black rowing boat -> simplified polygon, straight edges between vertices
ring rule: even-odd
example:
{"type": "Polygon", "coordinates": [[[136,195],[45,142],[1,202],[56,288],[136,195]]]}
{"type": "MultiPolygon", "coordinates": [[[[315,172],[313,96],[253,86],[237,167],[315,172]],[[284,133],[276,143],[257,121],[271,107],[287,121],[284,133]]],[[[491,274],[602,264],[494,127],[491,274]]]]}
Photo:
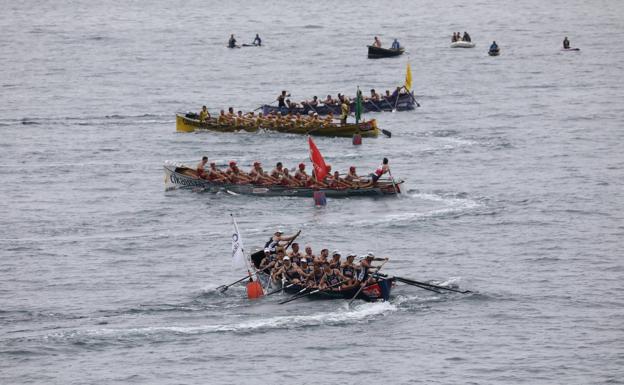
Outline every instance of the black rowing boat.
{"type": "Polygon", "coordinates": [[[391,57],[400,56],[405,52],[404,48],[394,49],[381,48],[369,45],[368,48],[368,59],[374,59],[391,57]]]}

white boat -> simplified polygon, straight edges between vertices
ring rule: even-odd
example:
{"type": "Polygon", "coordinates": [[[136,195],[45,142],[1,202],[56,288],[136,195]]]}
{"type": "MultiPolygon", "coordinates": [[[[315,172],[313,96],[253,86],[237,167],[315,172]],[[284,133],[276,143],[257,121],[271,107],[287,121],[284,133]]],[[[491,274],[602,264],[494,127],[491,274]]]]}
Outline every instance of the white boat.
{"type": "Polygon", "coordinates": [[[452,42],[450,47],[453,48],[473,48],[475,47],[475,43],[470,42],[466,41],[455,41],[457,42],[452,42]]]}

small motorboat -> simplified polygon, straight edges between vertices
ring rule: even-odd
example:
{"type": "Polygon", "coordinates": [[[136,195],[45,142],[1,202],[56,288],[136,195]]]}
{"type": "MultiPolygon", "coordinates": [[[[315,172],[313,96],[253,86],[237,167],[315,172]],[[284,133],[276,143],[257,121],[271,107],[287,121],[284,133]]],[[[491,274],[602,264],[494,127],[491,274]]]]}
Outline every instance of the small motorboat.
{"type": "Polygon", "coordinates": [[[468,41],[463,41],[459,40],[461,41],[452,42],[450,46],[452,48],[473,48],[477,45],[476,44],[468,41]]]}
{"type": "Polygon", "coordinates": [[[488,53],[489,56],[499,56],[500,54],[500,49],[495,49],[497,50],[489,50],[488,53]]]}

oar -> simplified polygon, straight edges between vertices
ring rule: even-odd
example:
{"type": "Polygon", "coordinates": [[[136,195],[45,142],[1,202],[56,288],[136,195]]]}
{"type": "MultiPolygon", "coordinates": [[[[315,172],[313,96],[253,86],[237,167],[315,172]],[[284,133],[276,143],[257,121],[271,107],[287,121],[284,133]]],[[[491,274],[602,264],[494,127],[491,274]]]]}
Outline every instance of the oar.
{"type": "Polygon", "coordinates": [[[430,284],[431,283],[422,282],[402,277],[396,277],[395,275],[395,279],[399,280],[401,282],[409,284],[413,284],[415,286],[420,286],[420,287],[424,286],[437,289],[440,290],[445,290],[458,293],[465,294],[472,293],[472,291],[468,290],[459,290],[442,286],[430,284]]]}
{"type": "MultiPolygon", "coordinates": [[[[231,284],[218,286],[215,290],[218,290],[222,293],[228,290],[229,287],[251,277],[248,275],[232,283],[231,284]]],[[[255,273],[251,274],[252,276],[256,274],[258,272],[253,272],[255,273]]]]}
{"type": "Polygon", "coordinates": [[[286,286],[275,290],[270,292],[264,296],[268,296],[276,293],[281,291],[286,288],[288,288],[296,284],[292,283],[286,286]]]}
{"type": "Polygon", "coordinates": [[[391,132],[385,129],[381,129],[381,132],[386,136],[389,138],[391,138],[392,134],[391,132]]]}
{"type": "MultiPolygon", "coordinates": [[[[360,288],[356,293],[351,299],[349,302],[349,306],[355,300],[360,293],[365,287],[365,283],[363,282],[360,288]]],[[[377,267],[374,273],[372,273],[370,274],[378,273],[378,271],[388,262],[387,258],[382,264],[377,267]]]]}
{"type": "Polygon", "coordinates": [[[388,167],[388,172],[391,179],[392,184],[395,192],[395,196],[396,194],[398,198],[398,190],[394,181],[394,179],[389,168],[388,167]]]}
{"type": "Polygon", "coordinates": [[[406,284],[418,287],[422,289],[427,290],[440,294],[441,292],[439,290],[425,286],[423,286],[409,280],[404,280],[403,278],[394,276],[394,279],[400,282],[406,283],[406,284]]]}
{"type": "Polygon", "coordinates": [[[349,281],[347,280],[329,286],[324,289],[316,289],[307,293],[303,294],[299,294],[309,288],[305,288],[300,291],[300,292],[285,300],[279,302],[279,304],[284,304],[306,296],[320,292],[326,291],[332,288],[340,285],[349,281]]]}

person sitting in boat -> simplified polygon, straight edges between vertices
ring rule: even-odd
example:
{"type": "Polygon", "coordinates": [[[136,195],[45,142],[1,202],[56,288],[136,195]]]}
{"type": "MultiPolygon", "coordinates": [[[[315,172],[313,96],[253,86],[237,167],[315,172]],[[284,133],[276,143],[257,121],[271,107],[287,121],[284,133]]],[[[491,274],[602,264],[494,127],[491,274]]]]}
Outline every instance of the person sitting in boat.
{"type": "Polygon", "coordinates": [[[322,249],[319,255],[318,257],[317,255],[316,261],[317,261],[321,264],[325,263],[327,262],[328,264],[329,250],[325,248],[323,249],[322,249]]]}
{"type": "Polygon", "coordinates": [[[496,42],[494,40],[489,49],[490,52],[498,52],[499,50],[499,48],[496,42]]]}
{"type": "Polygon", "coordinates": [[[206,122],[206,120],[210,119],[210,114],[207,109],[207,106],[203,105],[201,110],[199,114],[199,121],[203,123],[204,122],[206,122]]]}
{"type": "Polygon", "coordinates": [[[346,286],[353,286],[356,282],[358,270],[356,264],[355,266],[354,260],[356,255],[352,253],[347,256],[346,261],[341,265],[340,269],[343,276],[348,279],[346,286]]]}
{"type": "Polygon", "coordinates": [[[377,168],[374,172],[369,175],[371,179],[367,184],[361,186],[362,188],[366,188],[371,187],[377,184],[377,182],[381,177],[383,175],[387,173],[389,173],[389,162],[388,158],[383,158],[383,161],[381,166],[377,168]]]}
{"type": "Polygon", "coordinates": [[[389,100],[393,97],[392,96],[389,90],[386,90],[385,93],[384,98],[385,96],[385,99],[389,100]]]}
{"type": "Polygon", "coordinates": [[[260,37],[259,38],[259,34],[256,34],[255,38],[252,44],[255,46],[261,46],[262,41],[260,37]]]}
{"type": "Polygon", "coordinates": [[[323,266],[323,271],[324,273],[320,281],[319,286],[320,290],[327,289],[331,291],[341,291],[341,286],[349,280],[341,274],[339,270],[331,267],[329,262],[324,262],[322,266],[323,266]]]}
{"type": "Polygon", "coordinates": [[[306,275],[301,271],[298,265],[292,263],[289,257],[285,256],[283,259],[283,265],[278,269],[273,269],[271,274],[271,278],[275,281],[283,276],[287,282],[295,284],[301,283],[302,276],[306,275]]]}
{"type": "Polygon", "coordinates": [[[398,39],[395,38],[392,44],[392,49],[397,50],[401,49],[400,48],[400,42],[399,44],[398,39]]]}
{"type": "Polygon", "coordinates": [[[375,47],[380,48],[382,47],[382,44],[380,40],[376,35],[374,38],[374,41],[372,45],[375,47]]]}
{"type": "Polygon", "coordinates": [[[374,90],[376,89],[371,89],[370,92],[370,98],[368,98],[374,102],[376,102],[380,100],[380,95],[374,90]]]}
{"type": "Polygon", "coordinates": [[[471,38],[469,34],[465,31],[462,38],[462,41],[469,42],[471,42],[471,38]]]}
{"type": "Polygon", "coordinates": [[[326,99],[323,100],[323,104],[329,106],[334,105],[336,103],[334,99],[332,98],[330,94],[328,94],[326,98],[326,99]]]}
{"type": "Polygon", "coordinates": [[[235,38],[234,39],[234,34],[231,34],[231,35],[228,42],[228,47],[231,48],[235,48],[236,46],[236,42],[237,42],[235,38]]]}
{"type": "Polygon", "coordinates": [[[342,263],[340,260],[341,256],[340,251],[336,250],[335,249],[332,253],[332,257],[330,261],[330,267],[333,269],[338,269],[341,267],[342,263]]]}
{"type": "Polygon", "coordinates": [[[351,188],[359,188],[361,180],[359,176],[357,175],[355,166],[351,166],[348,173],[345,178],[344,177],[345,182],[349,183],[351,188]]]}
{"type": "Polygon", "coordinates": [[[305,169],[305,165],[304,163],[300,163],[297,170],[294,175],[294,178],[303,184],[304,186],[307,185],[310,179],[309,175],[306,173],[305,169]]]}
{"type": "Polygon", "coordinates": [[[284,172],[283,166],[281,162],[277,162],[276,166],[275,167],[270,173],[270,175],[271,177],[279,180],[283,175],[283,170],[284,172]]]}
{"type": "Polygon", "coordinates": [[[198,164],[196,168],[196,172],[198,177],[204,179],[206,179],[207,175],[205,171],[205,165],[206,165],[208,161],[208,157],[207,156],[203,156],[201,160],[198,164]]]}
{"type": "Polygon", "coordinates": [[[290,94],[288,94],[286,90],[282,90],[281,94],[278,96],[276,100],[278,101],[278,107],[283,108],[287,107],[285,102],[286,98],[290,96],[290,94]]]}
{"type": "Polygon", "coordinates": [[[319,101],[317,96],[313,96],[313,99],[311,101],[307,102],[307,104],[313,107],[317,107],[319,105],[319,101]]]}
{"type": "Polygon", "coordinates": [[[563,41],[563,48],[565,49],[569,49],[570,47],[570,41],[569,41],[567,36],[566,36],[563,41]]]}
{"type": "Polygon", "coordinates": [[[271,253],[271,250],[267,247],[265,248],[264,249],[264,254],[260,262],[259,266],[259,270],[269,273],[274,265],[273,263],[275,259],[275,254],[271,253]]]}
{"type": "Polygon", "coordinates": [[[378,258],[373,255],[370,251],[360,263],[360,269],[359,273],[357,277],[357,281],[361,283],[362,286],[374,284],[376,280],[371,274],[371,270],[379,267],[371,265],[375,261],[386,261],[390,258],[378,258]]]}
{"type": "Polygon", "coordinates": [[[324,271],[322,267],[322,264],[317,261],[312,262],[308,261],[308,266],[311,262],[312,266],[312,273],[308,274],[308,278],[306,284],[307,288],[318,288],[322,278],[324,274],[324,271]]]}
{"type": "Polygon", "coordinates": [[[454,32],[452,37],[452,41],[453,43],[458,41],[459,39],[459,37],[458,37],[456,32],[454,32]]]}
{"type": "Polygon", "coordinates": [[[314,254],[313,253],[312,248],[310,245],[306,245],[304,249],[304,256],[310,263],[314,261],[316,258],[314,254]]]}
{"type": "Polygon", "coordinates": [[[248,174],[251,178],[254,184],[262,184],[267,185],[272,184],[277,182],[276,180],[268,176],[263,170],[259,161],[255,161],[253,164],[253,167],[248,174]]]}
{"type": "Polygon", "coordinates": [[[237,184],[244,184],[251,183],[252,179],[242,171],[238,167],[236,161],[229,161],[229,167],[226,172],[231,182],[237,184]]]}
{"type": "Polygon", "coordinates": [[[207,173],[207,179],[214,182],[225,183],[229,182],[230,181],[228,176],[222,171],[218,169],[215,162],[211,162],[210,167],[207,173]]]}
{"type": "Polygon", "coordinates": [[[219,125],[225,125],[229,123],[229,120],[225,113],[226,112],[222,109],[217,120],[219,125]]]}
{"type": "Polygon", "coordinates": [[[280,184],[291,187],[301,187],[301,185],[297,180],[290,176],[288,168],[284,168],[282,174],[280,178],[280,184]]]}
{"type": "Polygon", "coordinates": [[[301,277],[301,281],[307,283],[309,280],[312,275],[313,277],[313,268],[311,264],[309,264],[307,258],[303,257],[300,261],[300,265],[299,266],[302,273],[301,277]]]}
{"type": "Polygon", "coordinates": [[[300,250],[299,245],[297,242],[293,242],[291,246],[291,251],[286,254],[290,257],[292,263],[299,265],[302,258],[303,258],[303,254],[300,250]]]}
{"type": "Polygon", "coordinates": [[[228,107],[228,111],[226,115],[231,118],[234,118],[235,117],[235,113],[233,107],[228,107]]]}
{"type": "Polygon", "coordinates": [[[400,95],[402,88],[403,87],[396,87],[395,91],[392,93],[391,98],[394,99],[400,95]]]}
{"type": "Polygon", "coordinates": [[[345,182],[340,176],[339,172],[335,171],[331,177],[331,179],[328,179],[327,184],[330,188],[337,189],[344,189],[349,188],[352,186],[350,184],[345,182]]]}

